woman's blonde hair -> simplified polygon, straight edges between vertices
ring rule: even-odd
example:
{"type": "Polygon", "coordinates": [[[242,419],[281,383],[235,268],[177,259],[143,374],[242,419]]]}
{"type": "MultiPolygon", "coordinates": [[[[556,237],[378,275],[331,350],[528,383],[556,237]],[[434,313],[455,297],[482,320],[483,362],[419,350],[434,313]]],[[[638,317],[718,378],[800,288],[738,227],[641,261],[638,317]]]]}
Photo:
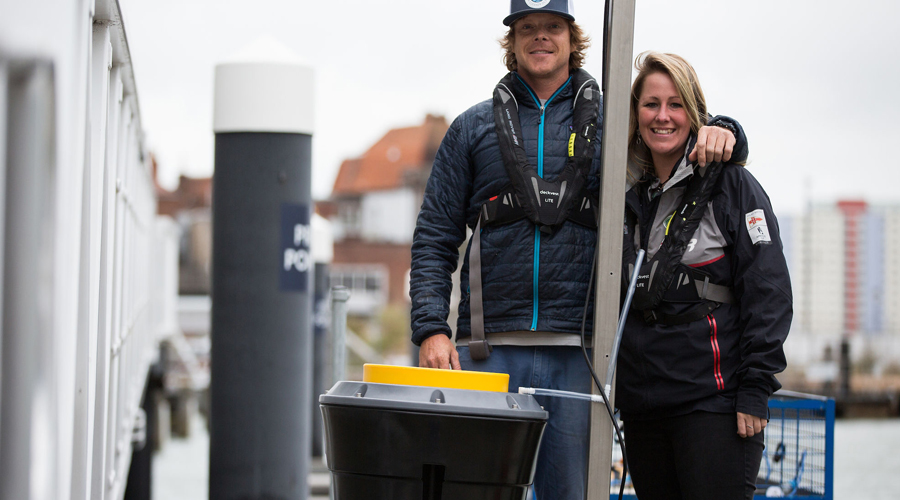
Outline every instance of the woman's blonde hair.
{"type": "MultiPolygon", "coordinates": [[[[586,56],[586,52],[591,43],[590,37],[586,35],[582,29],[573,21],[566,19],[569,28],[571,51],[569,59],[569,70],[583,67],[586,56]]],[[[503,38],[499,40],[501,47],[505,52],[503,57],[503,61],[509,71],[517,71],[518,65],[514,51],[515,41],[515,25],[518,24],[514,22],[510,26],[507,32],[503,38]]]]}
{"type": "Polygon", "coordinates": [[[691,131],[695,136],[701,127],[705,126],[708,121],[707,107],[704,95],[694,68],[683,58],[674,54],[647,51],[638,55],[635,61],[635,67],[638,72],[632,86],[628,144],[629,160],[642,170],[653,172],[653,163],[649,149],[640,138],[638,123],[639,101],[646,78],[651,74],[660,73],[667,75],[674,84],[691,124],[691,131]]]}

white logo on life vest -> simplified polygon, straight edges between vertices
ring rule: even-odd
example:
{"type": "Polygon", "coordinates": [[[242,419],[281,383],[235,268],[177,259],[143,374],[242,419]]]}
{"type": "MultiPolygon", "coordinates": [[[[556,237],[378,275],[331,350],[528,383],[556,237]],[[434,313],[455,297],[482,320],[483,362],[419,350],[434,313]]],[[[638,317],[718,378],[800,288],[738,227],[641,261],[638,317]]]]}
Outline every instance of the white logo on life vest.
{"type": "Polygon", "coordinates": [[[559,194],[558,192],[554,192],[541,190],[540,193],[540,194],[545,195],[549,195],[558,196],[559,194]]]}
{"type": "Polygon", "coordinates": [[[510,134],[514,143],[518,147],[519,143],[517,136],[515,132],[515,128],[511,116],[510,111],[507,109],[506,111],[510,134]]]}
{"type": "Polygon", "coordinates": [[[771,244],[771,238],[768,230],[764,212],[761,208],[745,214],[745,216],[747,229],[752,242],[754,245],[761,244],[771,244]]]}
{"type": "Polygon", "coordinates": [[[526,5],[532,8],[540,8],[545,6],[549,4],[551,0],[525,0],[526,5]]]}
{"type": "Polygon", "coordinates": [[[694,249],[696,245],[698,240],[696,238],[692,238],[689,242],[688,245],[687,252],[692,252],[694,249]]]}

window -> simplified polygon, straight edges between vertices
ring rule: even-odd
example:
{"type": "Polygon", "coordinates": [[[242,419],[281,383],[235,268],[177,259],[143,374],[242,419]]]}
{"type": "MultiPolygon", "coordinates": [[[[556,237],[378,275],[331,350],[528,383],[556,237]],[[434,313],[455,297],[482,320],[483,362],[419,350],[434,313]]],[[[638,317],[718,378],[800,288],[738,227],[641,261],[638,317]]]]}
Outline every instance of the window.
{"type": "Polygon", "coordinates": [[[345,265],[337,264],[332,267],[330,281],[332,286],[344,286],[350,290],[350,298],[348,304],[349,311],[354,314],[365,315],[376,315],[387,302],[388,294],[388,272],[384,266],[374,265],[345,265]]]}

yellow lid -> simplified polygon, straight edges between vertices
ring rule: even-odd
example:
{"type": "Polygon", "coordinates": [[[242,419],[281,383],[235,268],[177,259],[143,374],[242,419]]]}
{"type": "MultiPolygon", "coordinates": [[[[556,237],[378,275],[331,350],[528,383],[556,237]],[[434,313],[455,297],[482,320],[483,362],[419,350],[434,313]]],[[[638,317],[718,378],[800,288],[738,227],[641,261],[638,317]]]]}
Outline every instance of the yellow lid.
{"type": "Polygon", "coordinates": [[[508,392],[509,374],[471,371],[453,370],[372,364],[364,364],[363,369],[363,382],[403,385],[409,385],[500,392],[508,392]]]}

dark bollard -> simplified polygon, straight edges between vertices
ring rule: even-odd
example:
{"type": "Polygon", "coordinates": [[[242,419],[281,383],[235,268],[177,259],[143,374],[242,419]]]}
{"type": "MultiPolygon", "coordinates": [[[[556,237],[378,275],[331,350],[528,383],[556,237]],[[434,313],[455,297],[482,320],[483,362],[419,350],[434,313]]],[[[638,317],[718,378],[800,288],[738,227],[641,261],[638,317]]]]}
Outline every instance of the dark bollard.
{"type": "MultiPolygon", "coordinates": [[[[293,62],[272,62],[269,56],[264,62],[233,62],[216,67],[215,112],[215,162],[213,206],[211,401],[209,498],[213,500],[282,499],[307,499],[308,488],[312,345],[312,260],[310,254],[312,103],[313,70],[293,62]]],[[[283,50],[262,49],[270,55],[283,50]]]]}

